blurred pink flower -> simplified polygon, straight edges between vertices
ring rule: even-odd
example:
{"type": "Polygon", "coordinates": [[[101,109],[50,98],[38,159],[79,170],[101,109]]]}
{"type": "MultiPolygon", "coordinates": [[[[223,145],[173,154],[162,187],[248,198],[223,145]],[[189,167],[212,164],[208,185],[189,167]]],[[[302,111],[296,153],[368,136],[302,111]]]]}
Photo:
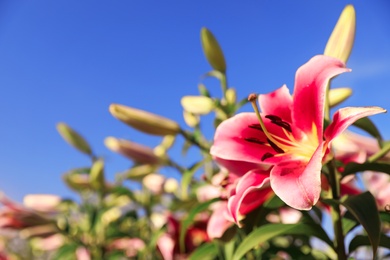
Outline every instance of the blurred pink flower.
{"type": "Polygon", "coordinates": [[[34,247],[39,249],[43,251],[52,251],[57,249],[63,245],[64,243],[64,239],[63,235],[59,234],[54,234],[47,237],[37,238],[34,239],[33,244],[34,242],[34,247]]]}
{"type": "Polygon", "coordinates": [[[138,252],[144,249],[146,245],[145,245],[144,241],[138,238],[120,238],[116,239],[110,243],[109,248],[111,250],[121,250],[125,252],[127,257],[133,257],[137,256],[138,252]]]}
{"type": "Polygon", "coordinates": [[[362,176],[366,186],[368,190],[372,193],[376,200],[377,204],[379,210],[384,211],[386,207],[390,207],[390,177],[388,174],[384,173],[375,172],[367,171],[368,172],[364,172],[362,176]]]}
{"type": "Polygon", "coordinates": [[[25,198],[25,205],[22,205],[13,201],[9,199],[2,193],[0,193],[0,203],[4,205],[0,210],[0,228],[6,228],[19,230],[25,228],[30,227],[34,227],[48,224],[52,223],[52,219],[57,212],[56,206],[60,203],[60,198],[54,195],[27,195],[25,198]]]}
{"type": "Polygon", "coordinates": [[[76,254],[76,259],[79,260],[90,260],[92,259],[90,253],[87,248],[83,247],[79,247],[76,249],[75,256],[76,254]]]}
{"type": "MultiPolygon", "coordinates": [[[[268,191],[263,191],[255,197],[252,193],[269,187],[288,205],[296,209],[309,210],[319,200],[321,189],[321,170],[323,158],[330,147],[332,141],[350,125],[360,118],[386,111],[382,108],[376,107],[348,107],[338,110],[334,115],[332,123],[323,131],[325,96],[327,84],[332,77],[350,70],[345,68],[342,62],[334,58],[318,55],[299,68],[296,74],[294,96],[290,95],[288,88],[284,86],[269,94],[259,96],[258,99],[262,113],[258,117],[256,113],[241,113],[221,123],[216,131],[211,153],[221,165],[241,176],[245,169],[245,174],[238,182],[236,188],[237,200],[228,200],[233,212],[243,207],[239,204],[246,199],[256,204],[258,200],[263,200],[268,191]]],[[[258,205],[248,205],[247,210],[258,205]]]]}
{"type": "Polygon", "coordinates": [[[189,254],[202,244],[205,242],[211,241],[206,232],[207,223],[207,219],[203,219],[197,220],[189,227],[187,229],[184,240],[185,244],[184,252],[180,252],[179,239],[181,226],[179,220],[174,217],[175,216],[169,215],[167,221],[167,232],[160,237],[157,242],[157,246],[164,260],[185,259],[188,254],[189,254]]]}

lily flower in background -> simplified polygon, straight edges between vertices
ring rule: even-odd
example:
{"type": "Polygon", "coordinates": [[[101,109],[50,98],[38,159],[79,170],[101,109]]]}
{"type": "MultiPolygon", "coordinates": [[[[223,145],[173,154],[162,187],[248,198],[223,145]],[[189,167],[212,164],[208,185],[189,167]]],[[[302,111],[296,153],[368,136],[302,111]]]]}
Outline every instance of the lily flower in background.
{"type": "Polygon", "coordinates": [[[27,195],[24,199],[24,205],[22,205],[9,199],[2,193],[0,193],[0,203],[4,205],[0,210],[0,228],[4,228],[19,230],[35,227],[42,226],[42,227],[52,223],[54,217],[58,212],[57,207],[61,201],[60,197],[53,195],[42,195],[44,194],[36,195],[27,195]]]}
{"type": "Polygon", "coordinates": [[[215,159],[223,166],[233,173],[236,169],[247,170],[241,182],[237,186],[248,192],[241,192],[236,195],[245,198],[255,190],[263,189],[269,185],[272,189],[287,205],[300,210],[310,210],[317,202],[320,196],[321,188],[321,169],[324,156],[329,153],[332,141],[348,127],[357,120],[364,117],[385,112],[381,107],[348,107],[340,109],[336,112],[330,125],[324,130],[324,114],[326,87],[331,78],[341,73],[349,71],[340,60],[327,56],[319,55],[314,57],[298,69],[295,80],[294,95],[290,94],[286,85],[269,94],[259,95],[258,99],[262,113],[260,113],[255,101],[256,95],[249,96],[256,113],[241,113],[221,123],[216,131],[213,145],[210,152],[215,159]]]}

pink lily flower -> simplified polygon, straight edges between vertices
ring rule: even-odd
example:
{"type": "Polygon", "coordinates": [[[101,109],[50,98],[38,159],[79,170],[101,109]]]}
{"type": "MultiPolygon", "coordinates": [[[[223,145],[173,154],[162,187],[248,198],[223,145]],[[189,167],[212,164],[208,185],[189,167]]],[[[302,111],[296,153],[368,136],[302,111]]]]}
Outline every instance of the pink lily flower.
{"type": "Polygon", "coordinates": [[[19,230],[26,228],[49,224],[53,221],[52,218],[58,213],[57,206],[60,202],[60,198],[54,195],[42,195],[44,194],[33,195],[31,194],[26,196],[24,200],[24,205],[22,205],[9,199],[2,193],[0,193],[0,203],[4,205],[0,210],[0,228],[5,228],[19,230]]]}
{"type": "MultiPolygon", "coordinates": [[[[252,102],[256,113],[241,113],[221,123],[216,131],[213,145],[210,152],[219,163],[230,171],[242,173],[243,168],[247,171],[236,186],[243,192],[236,192],[236,200],[230,198],[229,203],[230,208],[240,208],[243,201],[254,191],[262,190],[269,185],[275,193],[288,205],[299,210],[310,210],[317,202],[320,196],[321,188],[321,170],[323,159],[329,151],[332,140],[358,119],[386,111],[380,107],[347,107],[339,110],[334,114],[332,123],[323,131],[324,125],[324,113],[326,86],[331,78],[341,73],[349,71],[340,60],[322,55],[317,55],[299,68],[296,74],[294,94],[290,95],[289,91],[285,85],[270,94],[259,95],[258,99],[262,113],[260,114],[254,101],[252,102]]],[[[261,197],[252,197],[252,201],[265,199],[261,197]]]]}

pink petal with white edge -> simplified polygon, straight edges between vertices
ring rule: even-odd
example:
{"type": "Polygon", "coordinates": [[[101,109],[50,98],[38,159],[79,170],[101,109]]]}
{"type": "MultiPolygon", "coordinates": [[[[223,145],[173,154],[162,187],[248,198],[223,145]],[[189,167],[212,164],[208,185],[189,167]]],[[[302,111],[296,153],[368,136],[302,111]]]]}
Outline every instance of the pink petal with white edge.
{"type": "Polygon", "coordinates": [[[378,107],[346,107],[340,109],[334,114],[332,123],[326,128],[324,135],[326,139],[329,143],[328,145],[330,148],[330,142],[340,134],[348,127],[353,124],[357,120],[368,116],[386,112],[386,110],[382,108],[378,107]]]}
{"type": "Polygon", "coordinates": [[[260,108],[263,114],[268,115],[274,115],[279,117],[290,124],[291,122],[292,95],[289,93],[289,89],[284,84],[282,87],[268,94],[263,94],[259,95],[258,99],[260,108]]]}
{"type": "Polygon", "coordinates": [[[236,194],[230,197],[228,201],[228,210],[231,216],[238,226],[239,225],[240,217],[248,213],[265,202],[269,197],[272,191],[269,186],[269,179],[268,175],[260,174],[255,170],[252,170],[239,179],[236,188],[236,194]]]}
{"type": "Polygon", "coordinates": [[[322,55],[315,56],[297,70],[295,80],[295,86],[293,98],[292,119],[294,125],[299,127],[303,132],[307,133],[312,132],[313,122],[316,127],[318,134],[318,142],[322,142],[322,135],[324,112],[325,96],[327,84],[331,78],[337,75],[351,70],[345,68],[344,63],[337,59],[322,55]]]}
{"type": "Polygon", "coordinates": [[[263,132],[249,127],[250,125],[259,124],[255,113],[241,113],[222,122],[215,131],[214,143],[210,151],[211,155],[225,160],[242,161],[258,164],[258,163],[262,163],[261,159],[264,154],[269,153],[274,153],[274,151],[271,147],[248,141],[243,138],[248,138],[255,137],[262,142],[267,142],[266,138],[263,132]]]}
{"type": "Polygon", "coordinates": [[[291,161],[283,163],[283,162],[277,165],[271,170],[270,181],[271,186],[276,195],[289,206],[299,210],[310,210],[316,203],[320,197],[321,187],[321,173],[323,150],[324,143],[322,142],[316,150],[309,162],[303,161],[291,161]]]}

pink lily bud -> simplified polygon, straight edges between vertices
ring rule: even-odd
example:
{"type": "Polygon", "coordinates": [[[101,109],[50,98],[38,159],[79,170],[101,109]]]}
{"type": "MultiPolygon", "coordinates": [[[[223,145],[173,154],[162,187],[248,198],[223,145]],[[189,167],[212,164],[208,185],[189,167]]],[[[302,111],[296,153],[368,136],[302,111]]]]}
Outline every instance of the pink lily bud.
{"type": "Polygon", "coordinates": [[[118,153],[132,160],[137,163],[144,164],[157,164],[161,163],[162,159],[156,156],[152,148],[126,140],[122,139],[118,139],[113,137],[107,137],[104,142],[107,148],[114,152],[118,153]]]}

